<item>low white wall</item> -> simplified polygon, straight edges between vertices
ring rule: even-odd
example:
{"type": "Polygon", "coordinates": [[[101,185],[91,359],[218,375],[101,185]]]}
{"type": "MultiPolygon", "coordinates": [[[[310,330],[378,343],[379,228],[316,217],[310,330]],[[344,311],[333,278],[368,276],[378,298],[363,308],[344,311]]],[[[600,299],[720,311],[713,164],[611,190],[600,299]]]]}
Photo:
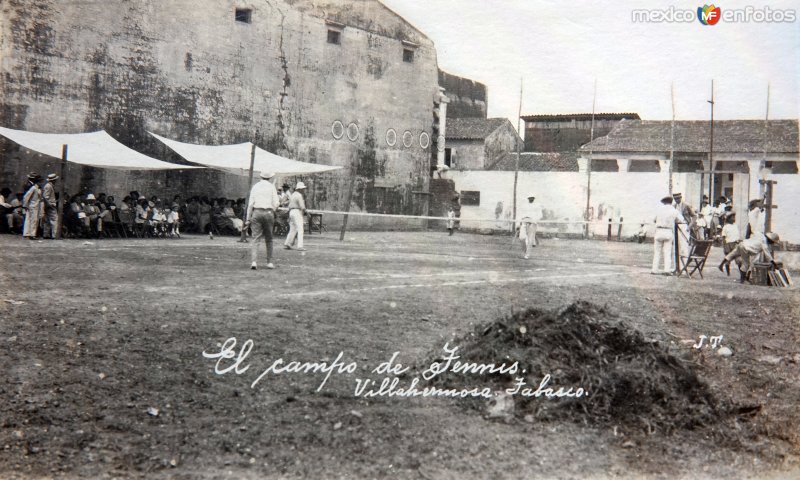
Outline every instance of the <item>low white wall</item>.
{"type": "MultiPolygon", "coordinates": [[[[647,223],[651,237],[653,217],[661,198],[668,194],[668,173],[610,172],[591,172],[591,205],[593,220],[590,231],[595,236],[606,237],[609,217],[616,223],[623,217],[622,237],[631,237],[639,228],[641,223],[647,223]]],[[[447,177],[454,180],[457,191],[470,190],[480,191],[480,206],[462,206],[461,214],[462,228],[481,230],[507,230],[508,224],[500,220],[511,219],[514,172],[502,171],[456,171],[450,170],[447,177]]],[[[587,179],[585,172],[520,172],[518,178],[517,201],[518,208],[531,192],[548,219],[569,222],[581,222],[586,205],[587,179]]],[[[782,239],[794,244],[800,243],[800,175],[771,175],[776,182],[774,202],[780,207],[773,212],[773,231],[780,233],[782,239]]],[[[681,193],[695,209],[700,187],[697,174],[675,173],[673,177],[673,191],[681,193]]],[[[583,227],[578,223],[558,225],[541,224],[539,229],[547,232],[582,233],[583,227]]],[[[743,211],[737,215],[743,229],[746,216],[743,211]]],[[[617,224],[612,227],[613,236],[617,234],[617,224]]],[[[747,208],[740,201],[737,210],[747,208]]],[[[746,198],[746,193],[742,192],[742,198],[746,198]]]]}

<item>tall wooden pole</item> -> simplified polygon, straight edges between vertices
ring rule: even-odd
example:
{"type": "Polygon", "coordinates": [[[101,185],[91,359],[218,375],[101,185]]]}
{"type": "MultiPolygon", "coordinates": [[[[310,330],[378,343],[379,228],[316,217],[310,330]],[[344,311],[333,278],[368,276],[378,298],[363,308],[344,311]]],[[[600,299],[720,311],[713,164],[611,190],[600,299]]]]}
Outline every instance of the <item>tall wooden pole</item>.
{"type": "MultiPolygon", "coordinates": [[[[518,141],[517,146],[513,190],[512,217],[515,220],[512,224],[512,244],[517,235],[516,236],[517,202],[517,197],[518,177],[521,152],[521,145],[518,141]]],[[[522,99],[523,95],[523,78],[520,79],[520,91],[518,115],[518,134],[521,140],[523,134],[521,124],[522,99]]]]}
{"type": "MultiPolygon", "coordinates": [[[[767,178],[761,178],[765,181],[760,183],[764,189],[762,196],[767,198],[766,199],[767,208],[765,210],[765,232],[771,232],[772,208],[773,210],[772,201],[773,203],[772,196],[774,183],[766,182],[767,178]]],[[[766,168],[766,163],[768,147],[768,124],[769,114],[770,92],[770,86],[768,82],[767,93],[766,108],[763,138],[763,162],[762,166],[766,168]]]]}
{"type": "MultiPolygon", "coordinates": [[[[711,85],[711,99],[709,102],[711,106],[710,129],[710,137],[709,160],[709,174],[708,187],[709,203],[713,197],[713,193],[714,163],[713,156],[714,122],[714,82],[712,78],[711,85]]],[[[701,202],[702,200],[702,192],[701,194],[701,202]]]]}
{"type": "Polygon", "coordinates": [[[597,81],[595,78],[594,85],[594,89],[592,110],[590,130],[589,157],[587,163],[587,190],[585,214],[585,219],[587,222],[585,225],[585,237],[589,238],[589,223],[591,219],[589,214],[591,202],[591,179],[593,148],[592,143],[594,135],[595,112],[597,87],[597,81]]]}
{"type": "Polygon", "coordinates": [[[62,234],[63,216],[63,208],[66,201],[65,197],[65,167],[68,156],[68,145],[64,144],[62,147],[62,154],[61,161],[59,165],[59,182],[57,206],[57,217],[55,237],[57,239],[61,239],[62,234]]]}
{"type": "MultiPolygon", "coordinates": [[[[255,143],[253,143],[251,149],[251,154],[249,170],[248,183],[248,187],[245,205],[245,210],[243,216],[246,217],[250,198],[250,192],[252,189],[253,172],[254,166],[254,162],[256,147],[255,143]]],[[[241,236],[238,242],[241,243],[247,243],[248,241],[246,237],[247,228],[242,228],[241,236]]],[[[243,217],[243,222],[246,223],[248,219],[243,217]]],[[[256,138],[258,135],[258,130],[256,133],[256,138]]]]}
{"type": "Polygon", "coordinates": [[[673,183],[674,161],[674,139],[675,117],[674,87],[674,81],[671,85],[671,101],[672,115],[670,136],[669,169],[668,194],[672,195],[673,191],[673,183]]]}

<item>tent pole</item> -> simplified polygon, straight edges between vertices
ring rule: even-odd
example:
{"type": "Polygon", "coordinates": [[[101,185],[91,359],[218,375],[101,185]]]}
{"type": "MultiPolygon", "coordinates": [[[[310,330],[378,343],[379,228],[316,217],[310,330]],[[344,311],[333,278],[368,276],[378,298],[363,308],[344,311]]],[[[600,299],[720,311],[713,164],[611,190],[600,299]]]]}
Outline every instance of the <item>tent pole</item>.
{"type": "Polygon", "coordinates": [[[62,157],[59,166],[59,182],[57,206],[57,217],[55,237],[57,239],[62,239],[63,209],[66,199],[64,198],[65,192],[65,166],[68,155],[68,145],[65,143],[62,147],[62,157]]]}
{"type": "Polygon", "coordinates": [[[344,209],[345,213],[343,217],[342,227],[340,234],[340,242],[344,240],[347,224],[348,218],[348,214],[352,200],[353,190],[354,190],[355,180],[357,175],[358,157],[356,156],[351,167],[352,171],[348,193],[347,199],[347,203],[344,209]]]}
{"type": "MultiPolygon", "coordinates": [[[[252,144],[249,171],[247,196],[245,204],[245,210],[243,216],[246,217],[247,211],[247,206],[249,205],[250,195],[250,191],[252,187],[253,172],[256,147],[255,143],[252,144]]],[[[242,229],[241,236],[238,242],[241,243],[247,243],[246,232],[247,229],[243,227],[242,229]]],[[[248,219],[243,217],[243,223],[245,223],[248,219]]]]}

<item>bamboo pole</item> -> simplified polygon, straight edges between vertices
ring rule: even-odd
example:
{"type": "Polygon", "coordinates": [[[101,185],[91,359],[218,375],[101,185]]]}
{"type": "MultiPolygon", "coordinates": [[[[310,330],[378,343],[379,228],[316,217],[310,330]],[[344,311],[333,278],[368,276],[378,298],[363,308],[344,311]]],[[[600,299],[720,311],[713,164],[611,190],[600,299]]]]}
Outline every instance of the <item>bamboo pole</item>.
{"type": "MultiPolygon", "coordinates": [[[[714,121],[714,82],[712,78],[711,83],[711,99],[709,102],[711,106],[710,129],[710,137],[709,160],[709,170],[708,189],[709,203],[713,195],[714,162],[713,157],[714,121]]],[[[702,192],[701,194],[700,206],[702,202],[702,192]]]]}
{"type": "Polygon", "coordinates": [[[59,165],[59,182],[57,206],[57,217],[55,237],[57,239],[62,239],[63,212],[63,208],[66,201],[65,197],[65,173],[66,169],[65,167],[68,156],[68,145],[64,144],[62,147],[62,154],[61,161],[59,165]]]}
{"type": "MultiPolygon", "coordinates": [[[[513,190],[512,214],[512,218],[516,220],[517,216],[517,196],[518,178],[521,150],[521,145],[518,141],[517,146],[513,190]]],[[[522,138],[521,121],[523,86],[523,77],[520,80],[520,92],[518,114],[518,134],[520,138],[522,138]]],[[[516,228],[517,224],[516,221],[512,223],[512,246],[517,236],[517,232],[516,228]]]]}
{"type": "Polygon", "coordinates": [[[671,101],[672,115],[671,124],[670,141],[669,172],[668,191],[671,196],[673,192],[673,183],[674,161],[674,139],[675,117],[674,85],[674,81],[671,85],[671,101]]]}
{"type": "MultiPolygon", "coordinates": [[[[243,224],[250,220],[246,218],[247,213],[247,209],[249,205],[250,195],[252,188],[253,172],[254,166],[254,162],[256,147],[255,143],[253,143],[251,149],[251,155],[249,168],[248,187],[246,200],[245,205],[245,210],[243,214],[243,224]]],[[[248,241],[246,237],[247,228],[243,226],[239,243],[247,243],[248,241]]],[[[256,132],[256,137],[258,136],[258,132],[256,132]]]]}
{"type": "Polygon", "coordinates": [[[590,131],[589,154],[587,165],[587,190],[585,214],[585,218],[587,221],[585,228],[585,237],[588,238],[590,226],[589,219],[591,191],[591,179],[593,148],[592,143],[594,136],[595,110],[596,104],[597,82],[595,77],[591,120],[590,131]]]}

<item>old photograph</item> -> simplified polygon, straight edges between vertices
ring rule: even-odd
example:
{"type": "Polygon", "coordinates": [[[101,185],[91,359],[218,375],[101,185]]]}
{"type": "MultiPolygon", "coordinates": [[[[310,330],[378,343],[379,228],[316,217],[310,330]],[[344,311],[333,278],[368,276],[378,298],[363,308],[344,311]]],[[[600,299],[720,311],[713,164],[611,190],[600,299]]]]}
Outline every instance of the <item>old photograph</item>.
{"type": "Polygon", "coordinates": [[[0,0],[0,411],[0,479],[797,479],[800,475],[800,134],[800,21],[795,0],[748,2],[481,0],[0,0]]]}

